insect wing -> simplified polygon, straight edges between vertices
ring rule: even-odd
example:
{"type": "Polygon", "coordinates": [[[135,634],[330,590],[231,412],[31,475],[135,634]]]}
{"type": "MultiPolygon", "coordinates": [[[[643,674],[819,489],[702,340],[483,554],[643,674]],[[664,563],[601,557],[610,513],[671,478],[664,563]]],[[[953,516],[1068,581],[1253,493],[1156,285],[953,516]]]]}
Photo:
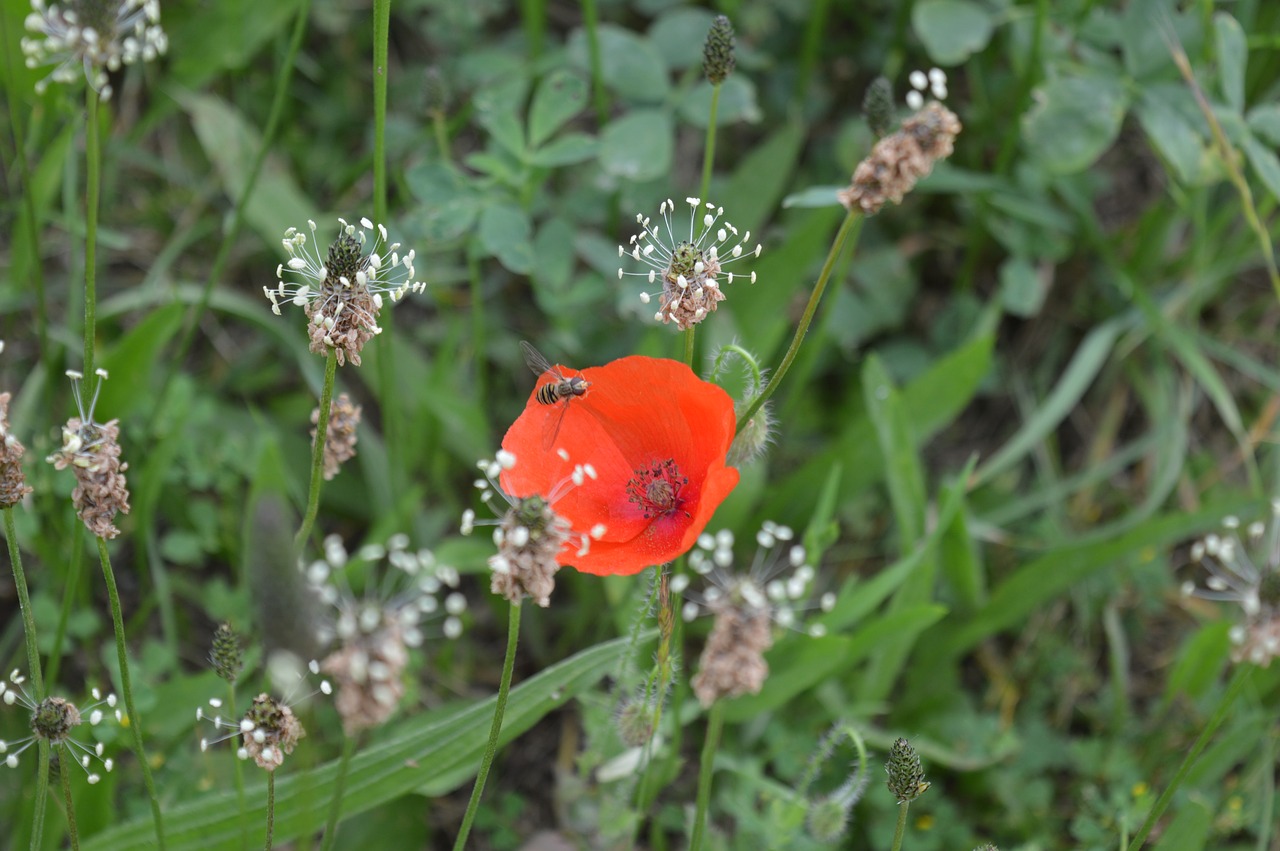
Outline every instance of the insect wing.
{"type": "Polygon", "coordinates": [[[554,419],[553,426],[550,422],[544,427],[543,448],[545,452],[551,450],[562,426],[570,404],[568,397],[562,399],[553,406],[555,410],[548,411],[548,420],[554,419]]]}
{"type": "Polygon", "coordinates": [[[526,364],[539,378],[545,374],[550,373],[558,381],[562,381],[564,377],[560,370],[552,366],[540,352],[528,342],[521,340],[520,347],[526,364]]]}

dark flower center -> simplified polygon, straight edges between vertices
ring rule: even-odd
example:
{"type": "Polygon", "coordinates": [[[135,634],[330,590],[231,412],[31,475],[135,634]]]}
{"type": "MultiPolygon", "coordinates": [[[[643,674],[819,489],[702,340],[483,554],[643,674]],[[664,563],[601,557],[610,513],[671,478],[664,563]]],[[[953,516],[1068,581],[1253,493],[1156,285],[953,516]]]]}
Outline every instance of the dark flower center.
{"type": "Polygon", "coordinates": [[[1280,606],[1280,572],[1273,570],[1268,570],[1261,579],[1259,586],[1259,600],[1265,606],[1275,608],[1280,606]]]}
{"type": "Polygon", "coordinates": [[[635,470],[627,485],[628,500],[638,507],[646,519],[670,515],[681,509],[684,502],[680,495],[681,489],[688,484],[688,478],[680,475],[679,468],[673,459],[662,461],[656,461],[649,465],[635,470]]]}
{"type": "Polygon", "coordinates": [[[49,697],[40,702],[31,716],[30,725],[33,732],[38,736],[56,744],[65,740],[73,728],[81,723],[80,713],[74,705],[60,697],[49,697]]]}
{"type": "Polygon", "coordinates": [[[673,251],[668,275],[673,281],[678,276],[682,275],[687,279],[695,278],[695,268],[698,261],[703,259],[702,252],[689,242],[682,242],[677,245],[673,251]]]}
{"type": "Polygon", "coordinates": [[[345,278],[354,285],[357,273],[366,267],[367,261],[363,254],[361,243],[351,235],[344,232],[329,246],[326,268],[329,273],[324,283],[326,288],[342,289],[341,278],[345,278]]]}

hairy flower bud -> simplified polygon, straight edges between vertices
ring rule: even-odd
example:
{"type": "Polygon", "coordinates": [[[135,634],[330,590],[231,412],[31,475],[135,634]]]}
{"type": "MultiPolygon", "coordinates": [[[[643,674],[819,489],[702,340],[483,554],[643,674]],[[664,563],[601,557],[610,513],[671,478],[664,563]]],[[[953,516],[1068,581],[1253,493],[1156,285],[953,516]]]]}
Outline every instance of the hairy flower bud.
{"type": "Polygon", "coordinates": [[[219,676],[230,683],[234,683],[243,667],[243,651],[239,635],[226,622],[219,626],[215,632],[209,657],[210,663],[219,676]]]}
{"type": "Polygon", "coordinates": [[[865,93],[862,108],[869,127],[877,138],[882,137],[889,132],[892,123],[894,107],[892,100],[892,88],[888,78],[879,75],[868,87],[865,93]]]}
{"type": "Polygon", "coordinates": [[[905,738],[898,738],[893,744],[886,767],[888,788],[900,804],[913,801],[926,791],[931,785],[925,778],[918,754],[905,738]]]}
{"type": "Polygon", "coordinates": [[[734,30],[728,17],[720,15],[715,18],[704,42],[703,55],[703,67],[705,76],[712,84],[717,86],[723,83],[735,68],[736,61],[734,52],[735,44],[734,30]]]}

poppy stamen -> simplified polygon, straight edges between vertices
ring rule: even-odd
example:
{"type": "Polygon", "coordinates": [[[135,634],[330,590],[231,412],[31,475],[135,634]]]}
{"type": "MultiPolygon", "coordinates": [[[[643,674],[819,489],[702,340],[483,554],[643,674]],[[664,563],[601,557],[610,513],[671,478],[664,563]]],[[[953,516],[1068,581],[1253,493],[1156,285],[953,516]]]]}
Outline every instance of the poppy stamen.
{"type": "Polygon", "coordinates": [[[688,478],[680,475],[679,468],[673,459],[656,461],[645,467],[636,469],[626,488],[630,502],[640,509],[645,519],[668,516],[682,509],[684,502],[679,492],[689,482],[688,478]]]}

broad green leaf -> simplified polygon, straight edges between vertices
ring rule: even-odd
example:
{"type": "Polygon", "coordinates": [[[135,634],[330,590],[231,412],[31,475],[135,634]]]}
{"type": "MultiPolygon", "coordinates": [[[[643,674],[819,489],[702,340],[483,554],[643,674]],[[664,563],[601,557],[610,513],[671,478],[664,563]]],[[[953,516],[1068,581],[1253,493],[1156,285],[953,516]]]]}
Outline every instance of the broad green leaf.
{"type": "Polygon", "coordinates": [[[944,499],[958,499],[959,505],[948,523],[938,520],[942,532],[938,555],[941,570],[951,588],[962,611],[971,611],[983,605],[986,599],[986,577],[980,551],[970,534],[964,500],[967,476],[946,487],[944,499]]]}
{"type": "MultiPolygon", "coordinates": [[[[247,124],[238,111],[217,96],[201,94],[186,94],[177,98],[191,117],[193,127],[206,154],[214,165],[230,200],[235,203],[243,191],[249,170],[261,144],[259,133],[247,124]]],[[[245,222],[269,244],[277,246],[286,227],[305,227],[307,220],[317,218],[317,206],[303,194],[285,168],[269,156],[258,176],[252,195],[245,209],[245,222]]]]}
{"type": "Polygon", "coordinates": [[[1001,263],[999,273],[1001,305],[1007,313],[1024,318],[1034,317],[1040,310],[1048,291],[1048,282],[1042,278],[1033,265],[1025,257],[1013,256],[1001,263]]]}
{"type": "Polygon", "coordinates": [[[840,202],[837,193],[846,186],[815,186],[788,195],[782,200],[781,204],[784,209],[794,207],[803,208],[837,206],[840,202]]]}
{"type": "Polygon", "coordinates": [[[992,589],[987,605],[970,621],[938,636],[934,644],[950,656],[958,656],[989,636],[1019,624],[1033,611],[1098,571],[1115,569],[1118,564],[1138,557],[1153,558],[1157,549],[1194,536],[1219,524],[1223,516],[1237,511],[1251,503],[1239,499],[1187,514],[1169,514],[1154,518],[1114,538],[1082,544],[1067,545],[1027,562],[992,589]]]}
{"type": "Polygon", "coordinates": [[[186,311],[183,305],[171,303],[151,312],[139,323],[128,331],[103,357],[101,366],[108,370],[112,378],[102,384],[97,409],[104,419],[119,417],[126,418],[142,410],[149,412],[154,399],[146,388],[150,387],[152,375],[161,361],[160,354],[182,326],[186,311]]]}
{"type": "Polygon", "coordinates": [[[1170,102],[1168,88],[1156,86],[1144,88],[1136,107],[1136,115],[1151,144],[1169,164],[1180,183],[1195,184],[1202,174],[1202,161],[1205,154],[1204,140],[1193,124],[1170,102]]]}
{"type": "MultiPolygon", "coordinates": [[[[229,69],[248,69],[252,58],[267,44],[280,36],[294,20],[303,0],[284,0],[264,4],[258,0],[221,0],[210,7],[170,4],[165,7],[162,23],[169,37],[169,64],[166,71],[173,81],[191,90],[198,90],[210,79],[229,69]]],[[[275,63],[267,62],[265,72],[269,76],[279,73],[275,63]]],[[[262,73],[264,68],[255,68],[254,73],[262,73]]]]}
{"type": "Polygon", "coordinates": [[[1112,76],[1094,73],[1088,76],[1056,78],[1036,88],[1034,95],[1036,105],[1022,117],[1022,131],[1026,149],[1051,172],[1058,174],[1071,174],[1087,168],[1112,144],[1118,134],[1128,103],[1128,96],[1122,81],[1112,76]]]}
{"type": "Polygon", "coordinates": [[[576,257],[574,242],[576,228],[569,220],[557,217],[549,220],[540,227],[534,242],[534,249],[538,260],[534,283],[540,303],[550,310],[554,310],[556,299],[569,286],[576,257]]]}
{"type": "Polygon", "coordinates": [[[1218,681],[1227,663],[1231,644],[1229,634],[1232,625],[1225,620],[1206,625],[1197,631],[1184,643],[1166,680],[1162,706],[1167,707],[1180,695],[1186,695],[1194,699],[1202,698],[1211,686],[1218,681]]]}
{"type": "Polygon", "coordinates": [[[476,119],[499,145],[512,155],[519,158],[524,156],[526,144],[520,116],[526,93],[526,79],[522,76],[512,78],[504,78],[503,82],[481,90],[473,97],[476,119]]]}
{"type": "Polygon", "coordinates": [[[973,54],[983,50],[990,39],[995,22],[990,13],[982,6],[969,0],[923,0],[912,7],[912,26],[934,62],[946,66],[960,65],[973,54]]]}
{"type": "Polygon", "coordinates": [[[646,39],[655,46],[670,69],[678,71],[693,66],[701,67],[704,42],[714,20],[714,15],[705,9],[693,7],[678,7],[662,13],[650,27],[646,39]]]}
{"type": "Polygon", "coordinates": [[[927,496],[923,469],[917,451],[917,442],[898,390],[878,357],[872,353],[866,359],[863,369],[863,385],[864,401],[876,433],[881,453],[885,460],[886,478],[891,502],[898,527],[900,552],[908,552],[923,534],[927,496]]]}
{"type": "Polygon", "coordinates": [[[600,138],[600,164],[604,170],[615,176],[638,182],[648,181],[667,174],[671,167],[674,148],[674,131],[673,120],[668,112],[658,109],[640,109],[631,112],[615,120],[605,127],[600,138]]]}
{"type": "Polygon", "coordinates": [[[469,231],[474,225],[483,204],[483,197],[467,177],[451,165],[437,162],[419,163],[405,174],[405,179],[410,190],[421,205],[408,217],[429,243],[456,239],[469,231]]]}
{"type": "Polygon", "coordinates": [[[1247,125],[1252,132],[1261,137],[1272,145],[1280,145],[1280,103],[1262,104],[1250,110],[1247,116],[1247,125]]]}
{"type": "Polygon", "coordinates": [[[586,161],[597,156],[598,144],[595,138],[583,133],[567,133],[557,138],[546,145],[531,152],[528,158],[530,164],[541,167],[557,167],[586,161]]]}
{"type": "Polygon", "coordinates": [[[1251,135],[1247,135],[1242,142],[1243,147],[1251,165],[1257,173],[1259,178],[1275,199],[1280,199],[1280,160],[1277,156],[1275,151],[1261,143],[1251,135]]]}
{"type": "MultiPolygon", "coordinates": [[[[475,774],[485,745],[496,697],[473,704],[428,712],[399,723],[384,738],[359,751],[351,760],[342,809],[344,817],[365,811],[415,790],[438,796],[452,790],[475,774]]],[[[629,646],[623,638],[593,647],[548,668],[511,691],[500,740],[510,742],[548,713],[591,686],[619,665],[629,646]]],[[[179,851],[238,846],[240,837],[235,792],[227,789],[166,809],[168,848],[179,851]]],[[[290,774],[287,763],[276,785],[275,831],[279,843],[311,833],[325,821],[337,770],[336,760],[301,774],[290,774]]],[[[155,840],[149,814],[81,841],[86,851],[126,851],[151,848],[155,840]]],[[[265,818],[265,785],[259,782],[247,788],[247,820],[260,826],[265,818]]]]}
{"type": "Polygon", "coordinates": [[[567,122],[581,111],[586,106],[588,89],[586,81],[576,74],[563,69],[558,69],[546,76],[538,86],[530,108],[528,136],[529,146],[538,148],[567,122]]]}
{"type": "Polygon", "coordinates": [[[789,637],[766,655],[771,672],[763,690],[757,695],[748,695],[731,700],[726,706],[726,721],[744,721],[778,708],[823,680],[848,670],[866,657],[877,658],[886,644],[895,640],[914,642],[918,634],[945,616],[946,608],[936,605],[919,605],[879,617],[864,625],[848,636],[826,636],[818,638],[805,636],[789,637]]]}
{"type": "Polygon", "coordinates": [[[1226,12],[1219,11],[1214,15],[1215,41],[1220,87],[1227,104],[1238,113],[1243,112],[1245,92],[1245,71],[1248,55],[1248,47],[1245,34],[1236,19],[1226,12]]]}
{"type": "MultiPolygon", "coordinates": [[[[992,335],[984,334],[937,361],[924,373],[907,384],[902,391],[903,399],[918,439],[924,442],[949,422],[966,406],[990,368],[993,342],[992,335]]],[[[876,444],[874,429],[868,419],[860,417],[853,420],[834,446],[815,456],[772,493],[771,510],[776,516],[785,516],[781,508],[804,500],[811,493],[812,485],[837,460],[846,466],[841,485],[841,501],[849,500],[879,480],[884,470],[884,463],[876,444]]]]}
{"type": "Polygon", "coordinates": [[[974,486],[1006,470],[1030,452],[1072,412],[1110,356],[1114,343],[1123,326],[1117,318],[1095,327],[1082,342],[1054,389],[1016,433],[975,473],[974,486]]]}
{"type": "Polygon", "coordinates": [[[726,218],[742,230],[761,231],[786,191],[799,158],[805,138],[805,128],[799,121],[787,123],[742,160],[726,186],[718,193],[720,197],[704,199],[725,206],[726,218]]]}
{"type": "MultiPolygon", "coordinates": [[[[735,74],[726,79],[721,86],[716,118],[717,126],[724,126],[740,122],[757,123],[763,118],[757,102],[755,85],[743,75],[735,74]]],[[[693,126],[704,129],[709,125],[712,85],[704,79],[682,98],[678,109],[680,117],[693,126]]]]}
{"type": "Polygon", "coordinates": [[[1175,810],[1173,818],[1161,832],[1159,840],[1153,847],[1158,851],[1202,851],[1209,846],[1207,842],[1212,826],[1214,814],[1203,800],[1185,799],[1175,810]]]}
{"type": "Polygon", "coordinates": [[[532,244],[532,226],[527,216],[518,206],[505,202],[494,202],[483,208],[479,219],[478,234],[480,243],[488,254],[497,258],[507,269],[518,274],[528,274],[534,269],[535,257],[532,244]]]}
{"type": "MultiPolygon", "coordinates": [[[[661,55],[652,42],[616,25],[602,24],[597,29],[602,78],[608,87],[629,101],[639,103],[660,103],[666,101],[670,91],[666,66],[661,55]]],[[[589,63],[585,32],[581,29],[573,31],[568,42],[568,53],[575,66],[584,71],[589,71],[589,63]]]]}

